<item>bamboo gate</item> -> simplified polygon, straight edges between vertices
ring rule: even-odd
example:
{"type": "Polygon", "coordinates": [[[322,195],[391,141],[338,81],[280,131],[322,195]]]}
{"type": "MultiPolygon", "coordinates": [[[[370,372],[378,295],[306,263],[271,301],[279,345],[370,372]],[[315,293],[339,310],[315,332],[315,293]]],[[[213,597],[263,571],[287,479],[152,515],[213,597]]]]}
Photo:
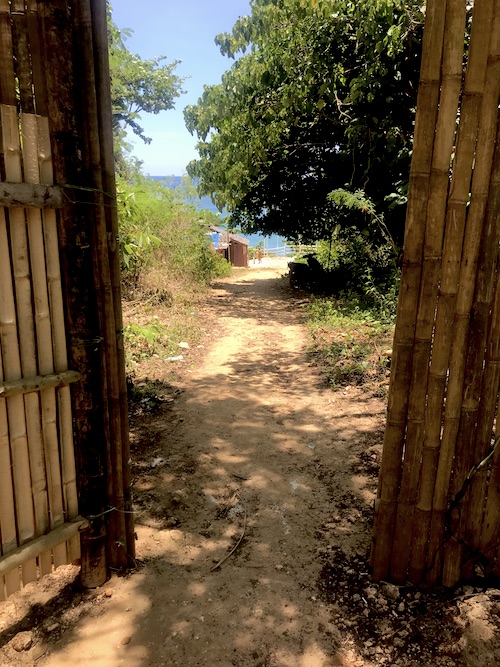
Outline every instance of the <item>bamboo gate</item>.
{"type": "Polygon", "coordinates": [[[396,327],[386,430],[376,506],[372,554],[373,578],[404,582],[452,585],[479,572],[500,575],[500,437],[497,412],[500,375],[500,286],[499,275],[500,209],[500,129],[498,109],[500,80],[500,0],[474,0],[469,49],[464,54],[467,0],[428,0],[411,170],[402,277],[396,327]]]}
{"type": "Polygon", "coordinates": [[[134,564],[134,539],[129,497],[128,436],[126,389],[123,356],[119,268],[105,0],[68,1],[0,0],[0,489],[0,600],[60,565],[81,558],[83,585],[94,586],[105,582],[109,567],[124,568],[134,564]]]}

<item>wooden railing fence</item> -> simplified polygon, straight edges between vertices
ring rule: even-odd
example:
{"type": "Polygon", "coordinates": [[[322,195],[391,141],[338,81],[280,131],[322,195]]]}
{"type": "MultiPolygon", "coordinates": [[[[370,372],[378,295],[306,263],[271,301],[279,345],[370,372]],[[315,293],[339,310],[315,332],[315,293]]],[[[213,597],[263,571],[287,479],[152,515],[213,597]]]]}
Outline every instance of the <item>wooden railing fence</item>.
{"type": "Polygon", "coordinates": [[[428,0],[408,201],[403,270],[398,308],[385,439],[376,508],[372,555],[373,576],[377,580],[452,585],[479,572],[500,574],[500,452],[497,414],[500,373],[500,295],[499,272],[500,216],[500,131],[498,108],[500,85],[500,0],[474,0],[469,47],[466,52],[467,0],[428,0]]]}

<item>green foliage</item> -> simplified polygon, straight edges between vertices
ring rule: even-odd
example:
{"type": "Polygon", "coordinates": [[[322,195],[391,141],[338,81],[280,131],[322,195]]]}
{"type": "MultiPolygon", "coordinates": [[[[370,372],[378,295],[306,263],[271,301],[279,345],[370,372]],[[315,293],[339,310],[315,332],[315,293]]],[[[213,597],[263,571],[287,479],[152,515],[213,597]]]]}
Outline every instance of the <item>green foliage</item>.
{"type": "Polygon", "coordinates": [[[199,178],[201,194],[210,194],[219,208],[225,207],[232,213],[233,223],[247,232],[262,231],[308,242],[331,237],[332,230],[358,211],[349,208],[347,199],[327,197],[332,191],[343,189],[355,196],[361,189],[384,220],[397,244],[402,241],[404,218],[404,188],[408,178],[414,110],[418,80],[421,31],[423,21],[422,2],[401,0],[251,0],[252,15],[238,20],[231,33],[216,37],[222,52],[230,57],[242,54],[217,86],[207,86],[198,104],[185,109],[187,129],[199,136],[199,159],[187,166],[190,174],[199,178]]]}
{"type": "Polygon", "coordinates": [[[327,272],[330,291],[336,294],[349,294],[351,301],[357,302],[379,314],[384,319],[395,317],[400,277],[400,271],[392,241],[386,238],[383,221],[381,227],[372,234],[356,227],[342,227],[337,225],[329,241],[318,242],[316,254],[317,259],[327,272]]]}
{"type": "Polygon", "coordinates": [[[208,226],[215,216],[209,211],[198,211],[192,206],[183,202],[179,194],[156,181],[142,177],[133,184],[128,183],[122,179],[118,179],[117,197],[119,221],[121,261],[124,281],[129,286],[137,287],[142,275],[155,268],[161,266],[165,283],[171,282],[184,285],[205,284],[215,277],[226,275],[232,269],[225,259],[213,252],[208,234],[208,226]]]}
{"type": "Polygon", "coordinates": [[[124,327],[124,337],[127,349],[129,353],[127,361],[128,363],[147,358],[160,351],[162,338],[165,334],[165,327],[156,319],[152,318],[144,325],[133,323],[124,327]]]}

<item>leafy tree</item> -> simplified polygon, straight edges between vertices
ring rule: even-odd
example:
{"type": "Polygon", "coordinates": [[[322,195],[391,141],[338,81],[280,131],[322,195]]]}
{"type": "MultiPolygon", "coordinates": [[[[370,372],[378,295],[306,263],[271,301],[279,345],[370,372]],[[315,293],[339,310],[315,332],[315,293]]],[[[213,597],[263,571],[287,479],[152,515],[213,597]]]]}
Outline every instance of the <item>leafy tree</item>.
{"type": "MultiPolygon", "coordinates": [[[[218,208],[227,207],[233,221],[247,232],[259,231],[307,240],[330,239],[337,223],[345,218],[341,201],[334,202],[328,195],[333,191],[363,192],[398,243],[403,238],[405,191],[408,179],[414,112],[417,91],[423,14],[421,0],[251,0],[252,15],[238,19],[231,33],[215,38],[223,54],[237,59],[218,85],[207,87],[197,104],[184,110],[187,128],[199,136],[199,159],[188,165],[188,174],[199,179],[200,194],[209,194],[218,208]]],[[[379,228],[372,213],[357,217],[360,227],[379,228]]]]}
{"type": "MultiPolygon", "coordinates": [[[[166,56],[159,56],[155,58],[144,60],[130,52],[125,45],[125,40],[132,32],[127,29],[121,30],[112,22],[112,6],[108,2],[108,31],[113,123],[118,166],[123,171],[126,165],[126,154],[130,152],[130,147],[126,141],[126,132],[129,128],[146,143],[150,143],[151,139],[145,135],[140,123],[140,112],[157,114],[161,111],[173,109],[175,99],[183,93],[182,87],[183,79],[175,75],[175,70],[180,61],[176,60],[166,64],[166,56]]],[[[134,159],[130,158],[133,164],[134,159]]]]}

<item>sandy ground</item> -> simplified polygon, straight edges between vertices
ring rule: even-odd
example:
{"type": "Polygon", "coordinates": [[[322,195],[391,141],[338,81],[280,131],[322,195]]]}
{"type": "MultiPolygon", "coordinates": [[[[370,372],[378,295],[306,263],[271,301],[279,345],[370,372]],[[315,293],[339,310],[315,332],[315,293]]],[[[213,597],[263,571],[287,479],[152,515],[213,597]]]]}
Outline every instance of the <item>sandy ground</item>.
{"type": "Polygon", "coordinates": [[[137,510],[137,570],[126,576],[114,576],[102,590],[81,592],[74,580],[75,568],[64,568],[0,606],[0,665],[127,667],[167,666],[208,667],[319,667],[385,665],[461,665],[489,667],[500,663],[498,630],[499,596],[470,587],[434,601],[434,612],[419,592],[372,584],[367,570],[373,503],[386,406],[365,388],[347,387],[333,394],[306,359],[307,333],[300,319],[300,299],[290,293],[281,277],[287,262],[264,258],[263,263],[237,272],[212,288],[208,306],[213,328],[199,361],[193,363],[176,387],[165,382],[165,401],[157,413],[132,420],[134,499],[137,510]],[[427,645],[424,631],[414,632],[420,613],[435,642],[427,645]]]}

